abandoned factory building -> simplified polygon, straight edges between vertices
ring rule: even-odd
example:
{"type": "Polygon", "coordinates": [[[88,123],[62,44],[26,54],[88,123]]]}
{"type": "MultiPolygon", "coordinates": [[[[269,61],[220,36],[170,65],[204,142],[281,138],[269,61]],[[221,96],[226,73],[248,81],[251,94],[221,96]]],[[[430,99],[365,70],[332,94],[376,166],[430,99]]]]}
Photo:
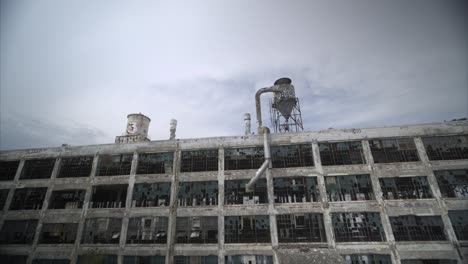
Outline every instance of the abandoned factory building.
{"type": "Polygon", "coordinates": [[[429,124],[357,129],[330,129],[318,131],[303,131],[297,98],[281,95],[278,87],[291,84],[289,80],[261,91],[276,93],[272,104],[272,132],[261,125],[261,113],[258,134],[250,133],[250,116],[246,114],[246,131],[241,136],[185,139],[175,139],[176,122],[172,120],[170,140],[148,141],[149,118],[141,114],[129,114],[125,135],[117,137],[114,144],[0,151],[0,263],[69,264],[114,264],[269,264],[282,262],[277,252],[287,249],[318,256],[326,252],[337,255],[342,263],[389,264],[468,264],[468,121],[460,120],[429,124]],[[289,100],[289,110],[280,107],[281,100],[289,100]]]}

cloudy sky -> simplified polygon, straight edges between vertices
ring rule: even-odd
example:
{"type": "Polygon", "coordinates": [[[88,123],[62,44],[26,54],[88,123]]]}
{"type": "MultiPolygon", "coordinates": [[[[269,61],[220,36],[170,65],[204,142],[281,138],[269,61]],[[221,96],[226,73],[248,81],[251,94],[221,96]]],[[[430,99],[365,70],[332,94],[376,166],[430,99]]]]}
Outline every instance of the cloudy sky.
{"type": "MultiPolygon", "coordinates": [[[[169,135],[169,122],[172,117],[178,120],[177,138],[239,135],[243,134],[243,113],[254,113],[254,94],[257,89],[271,85],[279,77],[287,76],[292,79],[301,102],[305,129],[349,128],[435,122],[468,116],[468,2],[463,0],[433,1],[429,0],[367,1],[208,1],[96,1],[2,0],[0,8],[0,149],[8,149],[59,146],[64,142],[72,145],[110,143],[125,130],[127,113],[140,112],[152,118],[149,134],[153,140],[167,139],[169,135]]],[[[264,123],[269,124],[268,114],[264,114],[264,123]]],[[[263,101],[265,106],[269,95],[263,101]]]]}

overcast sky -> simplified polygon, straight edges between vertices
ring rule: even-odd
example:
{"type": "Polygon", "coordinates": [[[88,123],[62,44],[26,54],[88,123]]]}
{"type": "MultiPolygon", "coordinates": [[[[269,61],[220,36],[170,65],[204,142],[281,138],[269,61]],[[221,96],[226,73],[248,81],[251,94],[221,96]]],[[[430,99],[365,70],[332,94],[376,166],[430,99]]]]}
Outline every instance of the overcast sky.
{"type": "MultiPolygon", "coordinates": [[[[170,118],[178,119],[177,138],[185,138],[238,135],[243,134],[243,113],[250,112],[254,118],[254,93],[260,88],[272,85],[277,78],[287,76],[292,79],[301,104],[305,129],[351,128],[435,122],[468,116],[468,0],[430,1],[426,0],[376,1],[191,1],[56,1],[40,0],[36,1],[2,0],[0,8],[0,149],[30,148],[56,146],[66,143],[73,145],[111,143],[125,131],[127,113],[140,112],[152,118],[149,133],[152,140],[168,139],[170,118]]],[[[269,125],[269,114],[264,113],[264,122],[269,125]]],[[[268,94],[262,103],[267,103],[268,94]]]]}

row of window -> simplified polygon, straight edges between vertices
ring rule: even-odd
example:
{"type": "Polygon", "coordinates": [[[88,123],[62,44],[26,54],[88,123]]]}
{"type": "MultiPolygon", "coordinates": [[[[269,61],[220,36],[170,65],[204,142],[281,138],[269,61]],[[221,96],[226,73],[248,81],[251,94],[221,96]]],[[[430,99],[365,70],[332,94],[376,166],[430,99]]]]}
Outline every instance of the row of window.
{"type": "MultiPolygon", "coordinates": [[[[346,264],[392,264],[390,255],[380,254],[352,254],[348,255],[343,255],[346,264]]],[[[225,264],[273,264],[273,257],[264,255],[231,255],[225,257],[225,264]]],[[[207,256],[174,256],[173,263],[178,264],[218,264],[218,257],[213,255],[207,256]]],[[[82,255],[78,257],[78,264],[86,264],[90,263],[99,264],[117,264],[117,255],[82,255]]],[[[123,256],[123,264],[165,264],[165,256],[123,256]]],[[[409,260],[401,260],[401,264],[457,264],[457,260],[441,259],[413,259],[409,260]]],[[[28,256],[0,255],[0,262],[6,264],[25,264],[28,256]]],[[[32,264],[70,264],[70,260],[66,259],[34,259],[32,264]]]]}
{"type": "MultiPolygon", "coordinates": [[[[368,140],[375,163],[403,162],[420,161],[413,138],[395,138],[368,140]]],[[[460,136],[430,137],[423,138],[429,160],[445,160],[468,159],[468,135],[460,136]]],[[[364,164],[365,160],[361,141],[349,141],[351,142],[319,143],[320,156],[322,165],[326,166],[331,165],[364,164]]],[[[299,145],[272,146],[271,151],[273,168],[298,167],[314,166],[311,144],[297,144],[299,145]]],[[[264,161],[264,152],[263,147],[251,147],[249,148],[231,148],[225,149],[225,170],[258,169],[264,161]]],[[[209,150],[182,151],[181,160],[181,172],[214,171],[218,170],[218,149],[209,150]]],[[[173,152],[163,153],[145,153],[139,155],[136,174],[171,174],[173,169],[173,152]]],[[[96,176],[126,175],[130,174],[133,154],[120,154],[118,155],[100,155],[96,172],[96,176]]],[[[58,173],[57,178],[74,177],[86,177],[90,175],[94,156],[75,157],[63,158],[58,173]]],[[[55,158],[26,160],[19,179],[39,179],[50,178],[55,162],[55,158]]],[[[0,161],[0,180],[13,180],[20,161],[0,161]]]]}
{"type": "MultiPolygon", "coordinates": [[[[370,175],[347,175],[345,176],[325,176],[326,193],[329,201],[344,201],[375,200],[370,175]]],[[[289,177],[285,178],[274,178],[273,182],[274,192],[274,202],[278,204],[291,203],[321,202],[320,194],[316,177],[289,177]]],[[[432,198],[433,196],[428,180],[426,176],[416,176],[414,177],[401,177],[379,178],[383,199],[417,199],[432,198]]],[[[218,181],[202,181],[200,182],[180,182],[176,202],[179,207],[196,206],[213,206],[218,205],[218,181]]],[[[252,190],[248,192],[245,187],[249,180],[226,180],[224,188],[224,205],[247,204],[268,204],[268,196],[266,179],[259,179],[252,190]]],[[[158,183],[138,183],[134,185],[131,207],[160,207],[169,206],[171,193],[171,183],[166,182],[158,183]]],[[[89,208],[125,208],[128,184],[114,184],[93,186],[89,208]]],[[[468,170],[435,171],[436,178],[443,197],[452,198],[468,198],[468,170]]],[[[19,188],[15,189],[9,210],[41,210],[47,191],[47,186],[37,188],[19,188]]],[[[48,205],[48,209],[81,209],[83,205],[86,191],[81,189],[53,190],[48,205]]],[[[9,189],[0,189],[0,208],[4,208],[9,189]]]]}
{"type": "MultiPolygon", "coordinates": [[[[354,242],[387,241],[381,222],[380,214],[376,212],[350,212],[346,213],[331,213],[332,226],[336,242],[354,242]]],[[[278,233],[278,239],[279,243],[327,242],[322,213],[307,213],[305,214],[285,214],[276,216],[276,222],[278,233]]],[[[393,234],[396,241],[443,241],[447,239],[441,216],[425,216],[405,215],[390,218],[393,234]]],[[[269,215],[250,215],[248,216],[224,216],[224,243],[271,243],[269,215]]],[[[198,217],[177,217],[174,241],[178,244],[217,244],[219,239],[218,232],[218,217],[202,216],[198,217]]],[[[168,231],[168,217],[130,217],[127,231],[126,244],[166,244],[168,231]]],[[[85,224],[81,240],[81,244],[119,244],[122,225],[122,218],[87,218],[85,224]]],[[[32,244],[35,236],[38,220],[6,220],[0,233],[0,244],[32,244]]],[[[43,223],[38,240],[38,244],[74,244],[77,236],[78,223],[43,223]]],[[[449,217],[458,240],[468,240],[468,211],[449,211],[449,217]]]]}

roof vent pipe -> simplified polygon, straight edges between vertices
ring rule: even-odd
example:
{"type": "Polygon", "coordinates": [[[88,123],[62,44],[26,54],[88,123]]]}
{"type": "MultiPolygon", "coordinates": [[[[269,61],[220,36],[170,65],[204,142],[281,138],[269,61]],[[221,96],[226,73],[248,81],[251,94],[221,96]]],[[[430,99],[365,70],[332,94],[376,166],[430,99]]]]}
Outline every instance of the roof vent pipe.
{"type": "Polygon", "coordinates": [[[171,119],[170,124],[170,140],[174,140],[176,136],[176,135],[175,132],[176,134],[177,120],[175,119],[171,119]]]}
{"type": "Polygon", "coordinates": [[[251,118],[250,113],[245,113],[244,115],[245,131],[245,135],[247,135],[251,134],[251,118]]]}
{"type": "Polygon", "coordinates": [[[270,130],[266,126],[261,129],[263,130],[264,140],[264,151],[265,161],[257,171],[254,177],[247,183],[246,187],[246,191],[248,192],[252,192],[253,190],[253,186],[256,182],[263,174],[268,168],[271,162],[271,157],[269,139],[270,130]]]}

